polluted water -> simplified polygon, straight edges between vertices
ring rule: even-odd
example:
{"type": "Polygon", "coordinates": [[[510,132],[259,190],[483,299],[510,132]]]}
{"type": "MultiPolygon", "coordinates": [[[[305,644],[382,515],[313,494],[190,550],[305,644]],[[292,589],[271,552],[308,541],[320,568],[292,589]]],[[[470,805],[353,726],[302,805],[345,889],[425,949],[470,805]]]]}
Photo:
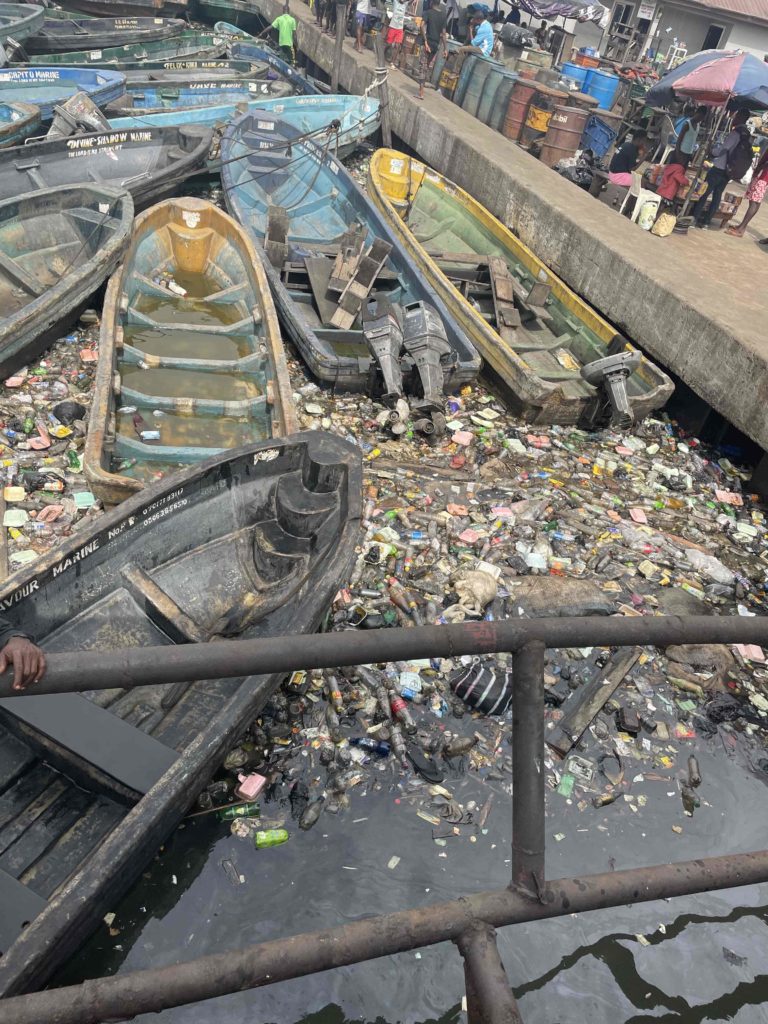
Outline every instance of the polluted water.
{"type": "MultiPolygon", "coordinates": [[[[283,681],[138,883],[56,980],[60,983],[163,964],[509,884],[511,856],[511,659],[503,654],[488,658],[429,659],[330,671],[297,671],[283,681]]],[[[316,384],[295,356],[288,362],[301,429],[330,429],[359,445],[364,461],[364,517],[355,566],[329,609],[325,629],[340,631],[554,615],[764,614],[768,542],[764,508],[747,489],[748,474],[734,455],[702,445],[661,414],[624,432],[522,424],[482,379],[446,399],[446,432],[430,439],[411,426],[393,435],[387,408],[364,395],[346,395],[316,384]]],[[[768,671],[763,650],[749,645],[666,648],[584,648],[547,651],[544,682],[546,703],[547,875],[551,879],[762,848],[767,776],[768,671]],[[588,721],[578,714],[591,687],[604,683],[605,700],[588,721]]],[[[499,947],[527,1024],[590,1020],[596,1024],[645,1019],[768,1021],[754,984],[760,973],[755,951],[766,938],[765,890],[755,887],[499,930],[499,947]]],[[[464,974],[455,947],[445,945],[142,1018],[140,1022],[222,1021],[463,1020],[464,974]]],[[[364,179],[366,157],[355,157],[351,168],[364,179]]]]}

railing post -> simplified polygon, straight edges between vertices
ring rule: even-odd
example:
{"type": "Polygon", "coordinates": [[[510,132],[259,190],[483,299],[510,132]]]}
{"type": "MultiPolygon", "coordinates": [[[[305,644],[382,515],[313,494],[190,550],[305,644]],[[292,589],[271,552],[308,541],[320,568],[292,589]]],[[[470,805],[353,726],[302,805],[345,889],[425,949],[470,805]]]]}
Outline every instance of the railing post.
{"type": "Polygon", "coordinates": [[[512,806],[513,824],[512,849],[512,886],[536,899],[543,890],[545,879],[545,835],[544,828],[545,806],[544,745],[544,642],[530,640],[514,652],[512,669],[513,681],[513,728],[512,732],[513,788],[512,806]]]}
{"type": "Polygon", "coordinates": [[[483,922],[478,922],[461,934],[456,943],[464,960],[468,1024],[522,1024],[517,1002],[511,989],[497,948],[494,928],[483,922]]]}
{"type": "Polygon", "coordinates": [[[337,0],[328,0],[329,3],[336,2],[336,28],[333,64],[331,74],[331,92],[335,94],[339,92],[339,81],[344,39],[346,31],[347,15],[347,0],[340,2],[337,0]]]}

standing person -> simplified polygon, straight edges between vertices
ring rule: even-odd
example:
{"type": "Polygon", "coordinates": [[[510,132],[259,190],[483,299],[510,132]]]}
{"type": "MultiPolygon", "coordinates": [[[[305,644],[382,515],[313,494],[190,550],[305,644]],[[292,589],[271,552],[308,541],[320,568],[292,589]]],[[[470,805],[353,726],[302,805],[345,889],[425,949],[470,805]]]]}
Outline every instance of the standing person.
{"type": "Polygon", "coordinates": [[[486,12],[482,11],[476,14],[472,20],[472,32],[470,45],[461,48],[461,52],[477,52],[486,57],[490,57],[494,43],[494,34],[486,12]]]}
{"type": "Polygon", "coordinates": [[[640,164],[648,149],[648,138],[643,134],[638,133],[630,141],[626,141],[614,155],[610,163],[608,178],[609,182],[618,185],[628,187],[632,185],[632,173],[640,164]]]}
{"type": "Polygon", "coordinates": [[[737,114],[731,131],[722,142],[715,145],[711,152],[713,159],[712,166],[707,173],[706,182],[706,191],[695,204],[692,211],[695,219],[695,226],[702,229],[708,227],[714,214],[718,211],[724,190],[730,180],[740,180],[750,167],[753,159],[751,133],[745,123],[747,114],[737,114]],[[707,201],[711,196],[711,202],[707,208],[707,201]]]}
{"type": "Polygon", "coordinates": [[[546,20],[542,20],[535,34],[535,40],[538,47],[543,50],[546,50],[549,36],[549,29],[546,20]]]}
{"type": "Polygon", "coordinates": [[[275,19],[259,36],[265,35],[271,29],[275,29],[278,33],[278,45],[282,55],[288,63],[295,64],[294,37],[297,27],[297,22],[290,13],[288,3],[286,3],[282,14],[275,19]]]}
{"type": "Polygon", "coordinates": [[[393,0],[392,12],[389,19],[385,42],[387,46],[387,59],[390,63],[390,67],[399,67],[404,36],[404,23],[406,12],[406,0],[393,0]]]}
{"type": "Polygon", "coordinates": [[[736,237],[743,237],[747,227],[758,211],[768,189],[768,148],[759,159],[754,171],[752,180],[745,194],[749,204],[748,208],[740,224],[726,228],[726,233],[736,237]]]}
{"type": "Polygon", "coordinates": [[[423,100],[425,82],[440,51],[447,58],[447,32],[446,28],[448,12],[447,6],[443,0],[439,0],[437,4],[430,7],[424,14],[421,25],[422,44],[419,68],[419,89],[418,98],[423,100]]]}
{"type": "Polygon", "coordinates": [[[699,131],[706,117],[706,108],[700,105],[690,117],[686,117],[680,124],[675,151],[675,162],[680,163],[687,167],[697,147],[699,131]]]}
{"type": "Polygon", "coordinates": [[[363,35],[369,23],[371,7],[370,0],[357,0],[356,12],[355,14],[356,34],[355,49],[361,53],[363,48],[363,35]]]}
{"type": "Polygon", "coordinates": [[[520,25],[521,21],[520,9],[514,5],[510,10],[505,19],[506,24],[520,25]]]}

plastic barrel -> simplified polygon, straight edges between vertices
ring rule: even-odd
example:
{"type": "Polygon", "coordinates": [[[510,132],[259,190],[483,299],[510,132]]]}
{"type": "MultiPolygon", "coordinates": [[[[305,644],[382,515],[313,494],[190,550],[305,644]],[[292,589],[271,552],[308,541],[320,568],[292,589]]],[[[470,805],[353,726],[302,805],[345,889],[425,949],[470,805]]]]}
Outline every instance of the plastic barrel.
{"type": "Polygon", "coordinates": [[[558,105],[551,114],[546,137],[541,147],[540,160],[548,166],[553,168],[561,159],[571,156],[579,149],[586,122],[590,115],[588,111],[582,108],[558,105]]]}
{"type": "Polygon", "coordinates": [[[530,79],[519,78],[515,83],[511,91],[503,125],[502,132],[506,137],[516,141],[519,137],[526,119],[529,104],[537,89],[537,84],[530,79]]]}
{"type": "Polygon", "coordinates": [[[598,99],[600,109],[610,110],[613,104],[620,81],[619,77],[613,73],[597,69],[590,69],[587,74],[584,91],[598,99]]]}
{"type": "Polygon", "coordinates": [[[514,84],[518,79],[518,74],[506,70],[500,71],[493,71],[487,78],[478,108],[477,117],[484,123],[500,131],[503,123],[511,91],[514,84]]]}
{"type": "Polygon", "coordinates": [[[458,81],[453,94],[453,102],[461,106],[466,91],[475,65],[478,60],[482,59],[479,54],[473,54],[471,53],[466,55],[465,59],[460,71],[458,81]]]}
{"type": "Polygon", "coordinates": [[[558,90],[539,84],[529,103],[526,118],[520,134],[519,143],[526,148],[546,135],[552,114],[556,105],[567,103],[568,95],[565,91],[558,90]]]}
{"type": "Polygon", "coordinates": [[[588,69],[575,63],[570,62],[562,63],[562,75],[572,79],[578,83],[579,89],[583,90],[588,71],[588,69]]]}
{"type": "Polygon", "coordinates": [[[488,58],[481,57],[474,61],[461,104],[462,108],[473,116],[477,116],[478,108],[488,76],[494,71],[503,71],[504,65],[488,58]]]}

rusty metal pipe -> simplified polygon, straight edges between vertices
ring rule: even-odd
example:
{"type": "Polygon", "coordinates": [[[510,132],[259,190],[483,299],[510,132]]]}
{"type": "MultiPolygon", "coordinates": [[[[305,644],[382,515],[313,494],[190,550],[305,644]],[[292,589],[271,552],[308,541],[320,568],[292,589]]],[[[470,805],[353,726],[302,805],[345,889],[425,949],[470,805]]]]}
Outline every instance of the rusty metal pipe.
{"type": "Polygon", "coordinates": [[[456,942],[464,960],[465,980],[469,1024],[523,1024],[517,1002],[512,991],[496,944],[495,929],[483,922],[475,925],[462,934],[456,942]]]}
{"type": "Polygon", "coordinates": [[[88,981],[81,985],[43,991],[0,1001],[0,1024],[100,1024],[229,994],[458,938],[478,921],[497,927],[694,893],[768,882],[768,850],[753,852],[559,880],[548,883],[539,903],[511,889],[486,892],[428,906],[365,919],[321,931],[303,934],[165,967],[88,981]]]}
{"type": "Polygon", "coordinates": [[[544,755],[544,691],[543,682],[545,646],[539,639],[527,643],[513,654],[512,675],[514,685],[513,700],[512,752],[514,797],[512,801],[512,884],[525,894],[536,899],[545,878],[545,790],[544,755]]]}
{"type": "MultiPolygon", "coordinates": [[[[327,668],[428,657],[448,657],[513,651],[529,640],[541,640],[547,647],[647,645],[662,646],[690,643],[753,643],[768,646],[768,617],[669,616],[633,618],[615,617],[554,618],[477,622],[448,625],[279,637],[209,644],[130,648],[49,655],[46,676],[35,688],[35,694],[88,691],[116,687],[131,688],[149,684],[162,684],[294,671],[298,669],[327,668]]],[[[0,698],[20,695],[11,689],[11,676],[8,672],[0,681],[0,698]]]]}

